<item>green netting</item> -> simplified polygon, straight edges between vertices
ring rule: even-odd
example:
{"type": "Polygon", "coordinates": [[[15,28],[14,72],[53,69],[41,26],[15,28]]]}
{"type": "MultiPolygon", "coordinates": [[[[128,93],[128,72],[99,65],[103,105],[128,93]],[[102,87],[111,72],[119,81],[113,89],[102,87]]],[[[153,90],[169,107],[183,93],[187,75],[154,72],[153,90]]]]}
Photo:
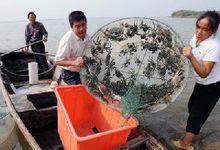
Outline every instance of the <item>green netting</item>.
{"type": "Polygon", "coordinates": [[[122,113],[124,117],[128,117],[128,116],[137,114],[138,110],[140,106],[140,100],[141,92],[141,88],[140,84],[138,87],[138,85],[134,85],[134,86],[129,87],[127,91],[121,98],[121,103],[122,113]]]}

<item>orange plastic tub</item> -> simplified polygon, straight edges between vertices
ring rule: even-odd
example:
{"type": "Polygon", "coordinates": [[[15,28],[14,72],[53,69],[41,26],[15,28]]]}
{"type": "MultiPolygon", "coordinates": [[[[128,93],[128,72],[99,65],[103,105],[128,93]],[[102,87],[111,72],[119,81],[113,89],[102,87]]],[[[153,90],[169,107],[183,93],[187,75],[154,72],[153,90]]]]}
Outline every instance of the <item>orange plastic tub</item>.
{"type": "Polygon", "coordinates": [[[132,128],[135,128],[138,124],[137,120],[133,117],[127,120],[122,117],[121,112],[108,107],[103,103],[88,93],[88,92],[85,87],[81,85],[77,86],[66,86],[56,87],[55,91],[58,101],[58,131],[65,150],[109,150],[114,149],[125,143],[130,132],[132,128]]]}

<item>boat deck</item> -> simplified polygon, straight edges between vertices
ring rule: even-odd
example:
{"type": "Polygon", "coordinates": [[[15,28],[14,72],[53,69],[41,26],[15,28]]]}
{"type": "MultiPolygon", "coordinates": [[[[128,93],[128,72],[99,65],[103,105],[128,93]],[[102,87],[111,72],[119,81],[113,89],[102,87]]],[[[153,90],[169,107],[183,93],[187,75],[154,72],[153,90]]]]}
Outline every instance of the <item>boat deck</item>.
{"type": "Polygon", "coordinates": [[[13,89],[16,95],[17,94],[32,94],[44,92],[48,91],[49,92],[54,90],[50,88],[50,83],[53,81],[51,80],[39,80],[38,84],[32,84],[32,85],[27,82],[18,83],[13,86],[17,88],[13,88],[13,89]]]}
{"type": "Polygon", "coordinates": [[[24,124],[31,133],[36,141],[40,146],[43,149],[62,149],[62,144],[60,140],[59,135],[57,131],[57,103],[55,95],[52,89],[50,89],[49,83],[43,83],[39,84],[31,85],[26,85],[15,89],[15,94],[10,95],[10,97],[15,108],[17,112],[24,124]]]}

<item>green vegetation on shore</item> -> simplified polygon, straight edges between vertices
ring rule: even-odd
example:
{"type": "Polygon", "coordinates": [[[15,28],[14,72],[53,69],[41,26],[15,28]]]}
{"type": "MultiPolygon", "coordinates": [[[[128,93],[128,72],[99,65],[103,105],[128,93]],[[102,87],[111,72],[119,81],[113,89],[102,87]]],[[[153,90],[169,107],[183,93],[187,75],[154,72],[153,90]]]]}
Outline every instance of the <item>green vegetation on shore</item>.
{"type": "MultiPolygon", "coordinates": [[[[200,16],[201,14],[205,12],[206,11],[199,11],[185,10],[178,10],[180,11],[176,11],[171,14],[171,17],[184,18],[196,18],[200,16]]],[[[220,11],[217,12],[220,14],[220,11]]]]}

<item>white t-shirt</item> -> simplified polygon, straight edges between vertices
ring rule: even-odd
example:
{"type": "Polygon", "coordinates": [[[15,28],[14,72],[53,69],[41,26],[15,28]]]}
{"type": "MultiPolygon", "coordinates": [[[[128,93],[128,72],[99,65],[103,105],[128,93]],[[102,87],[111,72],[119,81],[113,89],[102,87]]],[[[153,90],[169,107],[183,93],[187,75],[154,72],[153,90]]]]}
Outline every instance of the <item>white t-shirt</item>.
{"type": "Polygon", "coordinates": [[[216,32],[216,36],[219,40],[220,39],[220,26],[216,32]]]}
{"type": "MultiPolygon", "coordinates": [[[[55,61],[68,60],[74,60],[78,57],[81,57],[83,55],[84,49],[89,39],[88,35],[87,34],[84,40],[83,40],[78,37],[72,30],[71,28],[62,38],[60,41],[57,53],[55,57],[55,61]]],[[[80,67],[73,66],[65,67],[64,66],[61,68],[75,72],[79,72],[80,71],[80,67]]]]}
{"type": "Polygon", "coordinates": [[[220,81],[220,42],[215,36],[215,35],[210,36],[209,38],[203,41],[197,46],[196,45],[196,37],[195,34],[190,42],[191,47],[193,48],[192,51],[193,54],[196,58],[198,62],[206,61],[210,61],[215,62],[215,63],[210,73],[206,78],[202,78],[194,71],[196,82],[201,84],[206,85],[220,81]]]}

